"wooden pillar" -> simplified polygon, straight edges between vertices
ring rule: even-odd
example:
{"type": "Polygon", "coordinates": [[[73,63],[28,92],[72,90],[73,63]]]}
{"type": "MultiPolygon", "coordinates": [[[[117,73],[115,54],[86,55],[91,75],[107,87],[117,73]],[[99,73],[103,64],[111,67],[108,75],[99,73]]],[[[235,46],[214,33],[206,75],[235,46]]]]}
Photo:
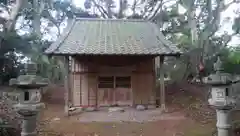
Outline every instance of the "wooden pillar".
{"type": "Polygon", "coordinates": [[[69,104],[68,105],[69,107],[73,106],[73,92],[74,78],[72,72],[72,58],[70,57],[68,57],[68,65],[69,63],[68,68],[68,82],[69,80],[68,89],[69,87],[68,94],[68,100],[69,104]]]}
{"type": "Polygon", "coordinates": [[[69,114],[69,87],[70,89],[69,84],[69,58],[70,57],[66,56],[64,58],[64,91],[65,89],[64,96],[65,103],[64,106],[64,111],[66,116],[70,115],[69,114]]]}
{"type": "Polygon", "coordinates": [[[160,64],[159,62],[160,66],[160,72],[159,70],[160,76],[160,82],[159,80],[160,84],[160,98],[161,96],[160,100],[161,106],[161,108],[164,112],[166,110],[165,101],[165,91],[164,76],[164,70],[163,66],[164,62],[164,56],[160,56],[160,64]]]}

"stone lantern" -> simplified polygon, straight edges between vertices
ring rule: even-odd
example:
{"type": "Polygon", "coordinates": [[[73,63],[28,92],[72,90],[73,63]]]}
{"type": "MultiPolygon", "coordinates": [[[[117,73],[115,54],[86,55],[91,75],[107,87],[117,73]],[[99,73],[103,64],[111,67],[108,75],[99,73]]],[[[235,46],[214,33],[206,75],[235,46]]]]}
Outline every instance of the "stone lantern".
{"type": "Polygon", "coordinates": [[[25,67],[25,75],[20,75],[18,78],[10,80],[10,85],[16,88],[16,91],[20,94],[19,101],[14,107],[18,113],[22,116],[23,120],[22,125],[22,129],[21,136],[36,136],[37,134],[36,130],[37,116],[40,110],[44,107],[44,103],[41,103],[41,87],[44,87],[48,85],[48,80],[40,77],[41,76],[36,76],[37,65],[35,64],[26,64],[25,67]]]}
{"type": "Polygon", "coordinates": [[[218,59],[216,63],[214,65],[214,69],[216,73],[212,74],[205,78],[203,82],[206,84],[211,86],[211,96],[208,101],[210,105],[216,109],[217,115],[217,124],[216,124],[218,132],[218,136],[229,136],[231,133],[232,123],[231,125],[230,113],[235,106],[236,105],[236,101],[233,96],[232,91],[232,84],[239,82],[237,81],[234,79],[233,79],[232,75],[225,73],[222,72],[222,63],[220,59],[220,57],[218,57],[218,59]]]}

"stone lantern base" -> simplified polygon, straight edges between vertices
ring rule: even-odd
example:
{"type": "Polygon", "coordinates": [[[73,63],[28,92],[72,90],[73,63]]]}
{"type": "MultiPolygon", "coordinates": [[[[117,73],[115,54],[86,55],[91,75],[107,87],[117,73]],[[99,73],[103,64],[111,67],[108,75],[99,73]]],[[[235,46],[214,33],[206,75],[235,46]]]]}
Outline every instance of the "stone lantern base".
{"type": "Polygon", "coordinates": [[[30,113],[32,112],[28,112],[26,116],[26,114],[21,116],[23,117],[23,120],[22,125],[22,129],[21,136],[37,136],[37,132],[36,129],[37,123],[36,125],[37,121],[37,116],[36,112],[30,113]]]}
{"type": "Polygon", "coordinates": [[[44,107],[44,105],[43,103],[40,103],[36,104],[19,104],[15,105],[16,110],[21,116],[23,120],[22,125],[22,129],[21,136],[37,136],[37,132],[36,130],[37,124],[37,120],[38,114],[40,110],[40,109],[44,107]]]}
{"type": "Polygon", "coordinates": [[[229,109],[224,109],[226,110],[221,109],[217,109],[216,111],[217,115],[217,124],[216,124],[218,132],[218,136],[231,136],[232,124],[231,117],[230,119],[231,115],[231,110],[229,109]]]}

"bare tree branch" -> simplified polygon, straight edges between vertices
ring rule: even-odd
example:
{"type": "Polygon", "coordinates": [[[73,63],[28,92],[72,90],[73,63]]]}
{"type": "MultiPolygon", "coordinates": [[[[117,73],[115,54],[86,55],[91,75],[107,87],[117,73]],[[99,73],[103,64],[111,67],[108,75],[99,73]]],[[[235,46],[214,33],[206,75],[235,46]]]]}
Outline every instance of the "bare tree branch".
{"type": "Polygon", "coordinates": [[[220,15],[222,10],[221,10],[224,4],[224,1],[220,0],[217,0],[217,5],[216,10],[211,14],[213,15],[210,17],[214,19],[206,25],[206,26],[201,34],[202,39],[204,42],[206,38],[210,37],[215,34],[215,33],[218,29],[220,24],[220,15]]]}
{"type": "Polygon", "coordinates": [[[200,20],[204,15],[204,8],[205,7],[201,8],[201,10],[197,18],[197,20],[200,20]]]}
{"type": "Polygon", "coordinates": [[[45,10],[44,12],[44,16],[43,14],[44,18],[45,18],[52,22],[55,26],[59,26],[59,24],[58,20],[55,19],[51,14],[49,10],[45,10]]]}
{"type": "Polygon", "coordinates": [[[93,3],[96,8],[97,6],[97,8],[104,18],[109,18],[108,12],[100,5],[94,0],[91,0],[93,3]]]}
{"type": "Polygon", "coordinates": [[[22,29],[28,26],[30,26],[31,21],[29,20],[28,19],[26,23],[22,23],[20,27],[17,29],[15,30],[17,31],[22,29]]]}
{"type": "Polygon", "coordinates": [[[136,12],[137,0],[134,0],[133,4],[131,10],[132,8],[133,14],[134,16],[136,12]]]}
{"type": "Polygon", "coordinates": [[[240,3],[240,1],[238,0],[233,0],[233,1],[228,4],[227,4],[222,7],[222,11],[223,11],[229,8],[229,6],[230,6],[235,3],[240,3]]]}
{"type": "Polygon", "coordinates": [[[5,6],[7,5],[1,4],[0,3],[0,7],[4,9],[4,11],[5,11],[9,14],[10,14],[9,7],[5,6]]]}
{"type": "Polygon", "coordinates": [[[161,1],[158,1],[157,6],[158,4],[157,8],[153,8],[155,9],[153,13],[149,18],[148,16],[148,20],[152,21],[153,20],[154,20],[156,16],[162,8],[163,4],[163,0],[159,0],[161,1]]]}

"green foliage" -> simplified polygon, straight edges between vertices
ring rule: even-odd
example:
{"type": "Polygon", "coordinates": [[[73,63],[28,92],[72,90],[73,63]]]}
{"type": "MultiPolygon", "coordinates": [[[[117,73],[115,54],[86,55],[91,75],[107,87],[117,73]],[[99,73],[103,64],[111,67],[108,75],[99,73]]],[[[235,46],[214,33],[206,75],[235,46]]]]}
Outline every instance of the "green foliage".
{"type": "MultiPolygon", "coordinates": [[[[70,18],[74,16],[81,17],[98,17],[88,13],[81,9],[78,9],[68,1],[63,1],[59,0],[53,1],[41,1],[37,4],[39,4],[39,9],[34,9],[34,0],[30,0],[24,2],[23,6],[18,14],[18,18],[23,17],[21,18],[25,20],[23,22],[16,20],[21,26],[18,30],[19,31],[28,33],[19,35],[15,30],[5,33],[1,33],[0,46],[0,80],[7,83],[9,79],[17,76],[19,72],[20,68],[21,60],[26,57],[31,59],[31,61],[36,62],[39,66],[39,75],[50,78],[51,81],[54,81],[56,79],[60,79],[61,75],[59,64],[59,62],[54,58],[49,59],[46,55],[42,54],[49,46],[52,43],[46,40],[42,40],[42,38],[45,33],[35,33],[36,29],[40,29],[42,24],[41,20],[36,20],[35,16],[38,15],[47,22],[47,29],[49,30],[54,27],[57,27],[60,31],[60,26],[66,18],[70,18]],[[33,23],[40,24],[40,27],[36,27],[33,23]],[[55,17],[52,13],[54,11],[57,13],[55,17]],[[40,6],[42,3],[44,6],[40,6]]],[[[5,1],[0,1],[1,4],[0,7],[7,7],[0,10],[4,11],[9,10],[9,3],[5,1]]],[[[11,3],[14,4],[14,2],[11,3]]]]}
{"type": "Polygon", "coordinates": [[[236,64],[232,63],[229,61],[230,62],[225,62],[224,64],[224,68],[225,72],[235,74],[240,74],[240,64],[236,64]]]}
{"type": "Polygon", "coordinates": [[[9,32],[9,33],[5,35],[5,37],[1,40],[0,57],[0,78],[3,83],[7,82],[10,78],[16,77],[18,75],[19,69],[18,67],[20,63],[19,60],[23,59],[21,58],[23,57],[18,55],[15,53],[21,54],[25,54],[30,52],[30,50],[32,38],[30,37],[19,36],[16,32],[9,32]]]}
{"type": "Polygon", "coordinates": [[[240,74],[240,52],[239,48],[237,48],[229,50],[227,54],[225,54],[224,59],[225,57],[224,64],[224,68],[225,72],[231,73],[234,74],[240,74]]]}
{"type": "Polygon", "coordinates": [[[235,51],[231,51],[228,57],[229,61],[234,64],[240,64],[240,50],[233,50],[235,51]]]}

